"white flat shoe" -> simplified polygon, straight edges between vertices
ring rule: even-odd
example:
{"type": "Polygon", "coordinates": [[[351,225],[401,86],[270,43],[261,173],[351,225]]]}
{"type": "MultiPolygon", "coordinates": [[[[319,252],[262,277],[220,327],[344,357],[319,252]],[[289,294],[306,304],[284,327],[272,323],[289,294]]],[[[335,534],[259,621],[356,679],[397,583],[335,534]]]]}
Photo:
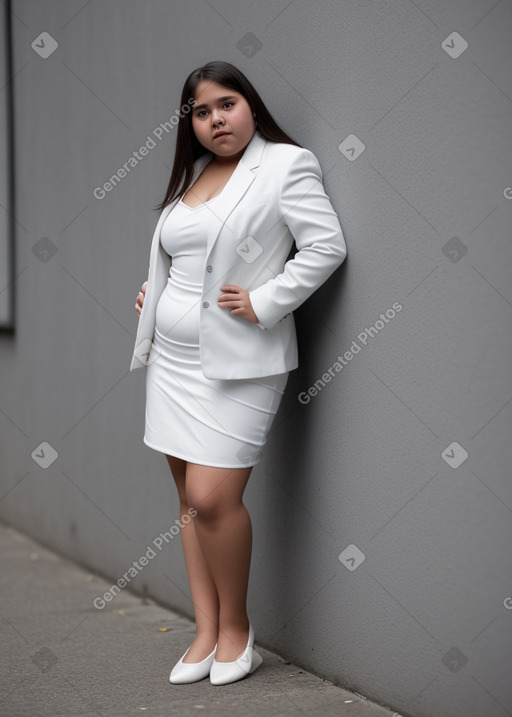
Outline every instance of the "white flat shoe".
{"type": "Polygon", "coordinates": [[[216,651],[217,644],[210,655],[200,662],[192,663],[184,663],[183,660],[190,649],[190,646],[172,670],[169,677],[169,681],[173,684],[186,684],[202,680],[209,675],[216,651]]]}
{"type": "Polygon", "coordinates": [[[241,656],[233,662],[219,662],[214,659],[210,671],[210,681],[212,685],[220,685],[227,684],[242,679],[255,670],[262,663],[263,659],[253,648],[254,640],[254,631],[250,622],[249,629],[249,636],[247,646],[241,656]]]}

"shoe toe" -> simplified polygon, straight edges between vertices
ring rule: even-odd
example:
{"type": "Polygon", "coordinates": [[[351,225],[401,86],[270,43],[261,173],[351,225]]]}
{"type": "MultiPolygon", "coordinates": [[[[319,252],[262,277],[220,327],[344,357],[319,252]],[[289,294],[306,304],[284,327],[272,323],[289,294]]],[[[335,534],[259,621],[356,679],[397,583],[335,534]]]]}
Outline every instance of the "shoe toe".
{"type": "Polygon", "coordinates": [[[211,654],[201,662],[193,663],[184,663],[183,660],[189,650],[182,656],[169,675],[169,682],[173,684],[187,684],[201,680],[208,676],[214,659],[216,646],[211,654]]]}

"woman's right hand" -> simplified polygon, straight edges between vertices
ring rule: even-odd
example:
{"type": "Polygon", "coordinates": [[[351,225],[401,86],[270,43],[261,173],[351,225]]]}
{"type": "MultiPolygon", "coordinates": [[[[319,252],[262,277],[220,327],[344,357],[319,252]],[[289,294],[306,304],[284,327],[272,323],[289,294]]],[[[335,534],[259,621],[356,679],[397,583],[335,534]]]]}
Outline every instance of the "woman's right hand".
{"type": "Polygon", "coordinates": [[[138,295],[136,301],[135,305],[135,309],[139,317],[141,315],[143,303],[144,303],[145,296],[147,284],[146,280],[141,287],[141,290],[138,295]]]}

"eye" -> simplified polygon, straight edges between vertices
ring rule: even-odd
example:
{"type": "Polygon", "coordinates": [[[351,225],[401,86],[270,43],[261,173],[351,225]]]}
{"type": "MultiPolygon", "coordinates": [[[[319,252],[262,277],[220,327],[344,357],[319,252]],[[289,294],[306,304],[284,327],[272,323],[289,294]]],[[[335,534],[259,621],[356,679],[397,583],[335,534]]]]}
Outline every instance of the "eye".
{"type": "MultiPolygon", "coordinates": [[[[227,105],[234,105],[235,103],[231,101],[225,101],[222,106],[224,107],[227,105]]],[[[206,112],[206,110],[201,110],[196,113],[197,118],[201,116],[203,112],[206,112]]]]}

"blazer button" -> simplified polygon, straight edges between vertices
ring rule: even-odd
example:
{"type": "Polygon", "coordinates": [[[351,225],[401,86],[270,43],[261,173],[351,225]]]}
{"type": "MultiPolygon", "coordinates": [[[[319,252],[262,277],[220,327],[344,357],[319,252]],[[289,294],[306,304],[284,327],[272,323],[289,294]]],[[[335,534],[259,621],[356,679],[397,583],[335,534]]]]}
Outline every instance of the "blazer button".
{"type": "Polygon", "coordinates": [[[212,270],[212,266],[210,265],[209,264],[206,268],[208,272],[211,272],[212,270]]]}
{"type": "Polygon", "coordinates": [[[204,301],[202,305],[203,305],[204,308],[208,308],[209,307],[209,303],[208,301],[204,301]]]}

